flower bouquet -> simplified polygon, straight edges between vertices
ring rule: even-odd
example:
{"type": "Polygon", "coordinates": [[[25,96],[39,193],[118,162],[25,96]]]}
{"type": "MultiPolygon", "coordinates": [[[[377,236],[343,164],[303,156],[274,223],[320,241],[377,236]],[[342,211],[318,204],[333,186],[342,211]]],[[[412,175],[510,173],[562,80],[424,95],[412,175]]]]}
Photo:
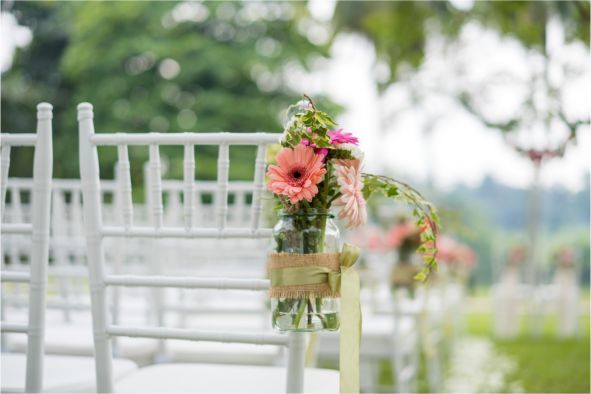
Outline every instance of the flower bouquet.
{"type": "Polygon", "coordinates": [[[275,156],[275,164],[268,166],[267,186],[276,200],[280,218],[273,231],[273,249],[268,261],[268,268],[271,285],[270,291],[273,327],[282,331],[302,331],[335,330],[339,328],[339,299],[344,291],[341,276],[355,261],[360,252],[350,245],[341,246],[339,230],[334,221],[333,208],[340,219],[346,220],[346,227],[350,229],[363,225],[367,220],[366,200],[373,194],[379,192],[384,195],[414,205],[413,213],[421,229],[419,250],[424,254],[424,267],[415,277],[424,281],[436,264],[436,238],[438,219],[435,208],[410,186],[385,176],[362,173],[364,153],[358,147],[358,138],[340,129],[327,113],[320,111],[308,96],[303,100],[288,109],[288,117],[281,143],[281,148],[275,156]]]}

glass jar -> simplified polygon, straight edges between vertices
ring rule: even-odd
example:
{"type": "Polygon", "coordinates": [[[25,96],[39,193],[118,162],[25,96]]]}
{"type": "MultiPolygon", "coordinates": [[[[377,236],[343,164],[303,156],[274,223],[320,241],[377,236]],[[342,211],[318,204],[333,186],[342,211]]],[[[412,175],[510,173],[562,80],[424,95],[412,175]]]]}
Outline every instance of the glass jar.
{"type": "MultiPolygon", "coordinates": [[[[326,211],[308,210],[304,212],[290,213],[280,212],[278,221],[273,230],[272,253],[301,254],[324,253],[340,253],[341,244],[339,231],[333,220],[334,216],[326,211]]],[[[281,331],[315,331],[326,330],[333,331],[338,330],[340,322],[339,315],[340,299],[336,297],[315,297],[311,296],[299,298],[271,298],[272,323],[274,329],[281,331]]]]}

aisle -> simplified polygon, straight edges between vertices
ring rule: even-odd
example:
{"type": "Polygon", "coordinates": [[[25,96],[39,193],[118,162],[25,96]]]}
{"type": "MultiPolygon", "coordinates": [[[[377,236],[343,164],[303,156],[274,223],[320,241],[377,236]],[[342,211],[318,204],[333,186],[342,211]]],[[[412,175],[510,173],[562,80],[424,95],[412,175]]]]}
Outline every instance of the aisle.
{"type": "Polygon", "coordinates": [[[443,392],[465,393],[496,393],[503,392],[520,393],[525,392],[519,383],[513,382],[507,387],[507,378],[517,367],[516,362],[511,358],[498,352],[492,341],[481,337],[468,336],[459,339],[451,355],[449,372],[445,382],[443,392]]]}

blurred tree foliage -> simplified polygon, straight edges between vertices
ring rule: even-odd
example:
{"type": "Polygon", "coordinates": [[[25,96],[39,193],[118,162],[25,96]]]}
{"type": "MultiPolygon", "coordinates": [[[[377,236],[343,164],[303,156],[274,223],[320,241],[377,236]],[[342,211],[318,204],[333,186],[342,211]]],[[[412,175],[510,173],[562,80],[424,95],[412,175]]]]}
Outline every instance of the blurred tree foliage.
{"type": "Polygon", "coordinates": [[[448,1],[402,1],[398,2],[362,1],[360,2],[339,2],[336,8],[334,22],[336,32],[351,31],[363,34],[373,42],[379,59],[386,62],[391,70],[389,78],[380,82],[379,86],[382,90],[399,78],[402,71],[415,69],[422,64],[429,35],[440,34],[452,40],[467,22],[475,21],[495,29],[502,34],[514,37],[528,48],[543,50],[546,37],[547,21],[554,16],[560,18],[565,28],[567,41],[581,41],[589,46],[589,24],[590,6],[589,1],[475,1],[470,9],[460,9],[455,7],[448,1]]]}
{"type": "Polygon", "coordinates": [[[389,78],[383,80],[378,84],[379,88],[384,89],[391,83],[396,81],[404,70],[415,69],[421,65],[424,57],[426,43],[429,35],[440,32],[452,37],[458,34],[464,22],[465,14],[458,12],[450,3],[443,1],[402,1],[398,2],[366,1],[359,2],[339,2],[335,10],[335,16],[334,20],[336,31],[350,31],[360,33],[370,39],[375,45],[378,58],[388,64],[390,69],[389,78]]]}
{"type": "Polygon", "coordinates": [[[502,34],[515,37],[524,45],[541,51],[545,51],[547,21],[554,17],[560,18],[565,29],[565,38],[567,42],[580,41],[588,46],[590,42],[590,1],[572,1],[476,1],[474,7],[469,13],[470,17],[479,21],[486,26],[494,28],[502,34]]]}
{"type": "MultiPolygon", "coordinates": [[[[304,67],[315,57],[327,55],[327,48],[313,44],[298,31],[298,21],[308,17],[306,3],[190,2],[14,2],[9,10],[6,2],[2,4],[3,10],[13,13],[21,25],[31,27],[34,39],[29,46],[17,52],[11,69],[2,76],[2,131],[30,131],[34,126],[34,108],[39,101],[48,101],[54,105],[54,176],[59,177],[78,177],[76,104],[87,100],[94,105],[96,130],[101,132],[120,131],[225,131],[281,131],[281,111],[302,95],[287,89],[281,68],[292,62],[304,67]]],[[[210,179],[215,177],[216,150],[197,148],[197,177],[210,179]]],[[[162,153],[168,157],[170,176],[181,176],[182,155],[172,147],[162,147],[162,153]]],[[[11,176],[30,175],[30,155],[22,153],[13,157],[11,176]]],[[[101,171],[107,178],[112,176],[117,151],[106,149],[101,154],[101,171]]],[[[251,177],[250,166],[232,166],[229,175],[234,179],[251,177]]],[[[247,158],[254,160],[254,150],[233,148],[231,152],[232,160],[247,158]]],[[[147,150],[131,149],[130,154],[141,161],[147,157],[147,150]]],[[[141,178],[141,166],[134,168],[132,159],[133,179],[141,178]]]]}

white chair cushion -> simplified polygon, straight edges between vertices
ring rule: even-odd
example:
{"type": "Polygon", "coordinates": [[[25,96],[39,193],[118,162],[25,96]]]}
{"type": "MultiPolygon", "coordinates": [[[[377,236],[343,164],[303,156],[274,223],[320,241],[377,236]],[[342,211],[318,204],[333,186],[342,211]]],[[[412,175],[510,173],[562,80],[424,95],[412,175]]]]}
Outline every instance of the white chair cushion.
{"type": "MultiPolygon", "coordinates": [[[[117,382],[115,386],[116,392],[125,393],[255,393],[259,394],[270,393],[275,394],[285,392],[286,388],[286,367],[268,367],[202,364],[161,364],[140,369],[117,382]]],[[[320,369],[306,369],[304,393],[337,393],[339,389],[339,371],[320,369]]]]}
{"type": "MultiPolygon", "coordinates": [[[[46,356],[44,360],[43,383],[43,392],[68,392],[72,393],[91,392],[96,392],[95,364],[94,358],[88,357],[58,356],[46,356]]],[[[1,391],[23,393],[24,389],[26,372],[26,358],[25,354],[1,353],[1,391]]],[[[113,377],[117,380],[137,370],[137,365],[131,361],[122,359],[115,359],[113,363],[113,377]]]]}
{"type": "MultiPolygon", "coordinates": [[[[66,325],[48,326],[45,333],[45,354],[80,356],[93,356],[94,348],[92,327],[83,325],[78,326],[66,325]]],[[[147,364],[152,361],[157,351],[157,340],[141,338],[126,338],[122,337],[117,339],[118,348],[120,357],[132,360],[142,365],[147,364]]],[[[26,350],[27,342],[26,336],[20,335],[11,337],[6,345],[8,350],[12,352],[23,352],[26,350]]]]}
{"type": "Polygon", "coordinates": [[[232,364],[267,365],[273,365],[279,360],[282,354],[280,346],[267,346],[232,343],[223,343],[203,342],[183,341],[171,340],[166,343],[167,356],[169,360],[175,362],[194,362],[232,364]]]}

